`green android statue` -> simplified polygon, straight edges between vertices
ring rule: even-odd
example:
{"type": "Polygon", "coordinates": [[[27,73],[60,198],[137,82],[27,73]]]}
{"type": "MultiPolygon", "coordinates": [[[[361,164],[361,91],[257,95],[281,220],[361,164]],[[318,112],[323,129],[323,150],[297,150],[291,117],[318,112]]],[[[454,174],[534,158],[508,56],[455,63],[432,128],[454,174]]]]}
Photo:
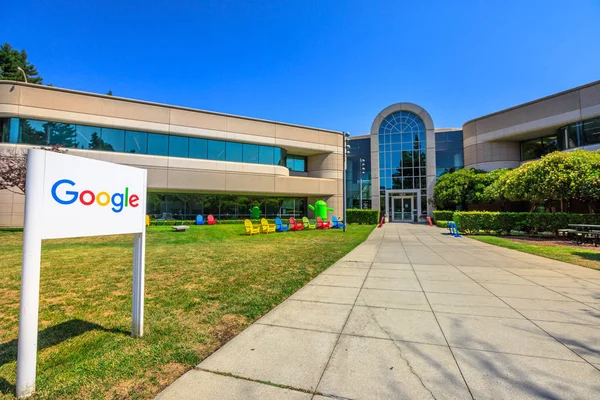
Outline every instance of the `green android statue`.
{"type": "Polygon", "coordinates": [[[323,200],[317,200],[314,206],[312,205],[308,205],[309,209],[313,210],[315,213],[315,217],[321,217],[322,219],[326,221],[327,219],[327,212],[330,211],[334,211],[334,209],[327,206],[326,202],[323,200]]]}
{"type": "Polygon", "coordinates": [[[254,206],[251,210],[249,210],[251,213],[251,218],[256,220],[259,219],[260,219],[261,210],[260,209],[258,206],[254,206]]]}

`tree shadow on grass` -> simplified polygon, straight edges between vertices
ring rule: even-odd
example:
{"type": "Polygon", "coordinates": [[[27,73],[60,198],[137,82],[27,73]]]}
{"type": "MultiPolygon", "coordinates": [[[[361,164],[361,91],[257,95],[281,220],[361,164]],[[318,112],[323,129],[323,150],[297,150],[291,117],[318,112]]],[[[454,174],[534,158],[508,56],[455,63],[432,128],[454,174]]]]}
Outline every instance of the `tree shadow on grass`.
{"type": "MultiPolygon", "coordinates": [[[[119,329],[109,329],[105,328],[100,325],[86,321],[77,319],[73,319],[44,329],[38,332],[38,351],[51,347],[90,331],[95,330],[119,334],[129,335],[130,332],[119,329]]],[[[8,342],[0,344],[0,366],[16,361],[17,357],[17,352],[18,340],[15,339],[8,342]]],[[[0,376],[0,394],[14,393],[16,387],[4,378],[0,376]]]]}
{"type": "Polygon", "coordinates": [[[600,252],[596,253],[584,252],[574,252],[573,255],[580,257],[587,260],[599,262],[600,264],[600,252]]]}

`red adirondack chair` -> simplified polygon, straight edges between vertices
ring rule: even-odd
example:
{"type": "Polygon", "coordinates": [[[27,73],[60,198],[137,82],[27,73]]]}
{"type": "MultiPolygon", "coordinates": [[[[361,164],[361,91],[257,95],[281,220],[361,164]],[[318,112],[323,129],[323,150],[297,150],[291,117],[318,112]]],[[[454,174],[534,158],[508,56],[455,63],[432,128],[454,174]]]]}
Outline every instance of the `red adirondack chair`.
{"type": "Polygon", "coordinates": [[[216,220],[212,214],[209,214],[207,218],[207,224],[210,225],[214,225],[216,224],[216,220]]]}
{"type": "Polygon", "coordinates": [[[426,218],[426,219],[429,225],[429,226],[433,226],[433,224],[431,219],[428,215],[426,218]]]}
{"type": "Polygon", "coordinates": [[[320,217],[318,217],[316,218],[317,222],[317,229],[328,229],[331,227],[331,223],[327,221],[322,221],[324,220],[320,217]]]}
{"type": "Polygon", "coordinates": [[[290,217],[289,220],[289,229],[293,231],[297,231],[305,229],[304,228],[304,223],[300,221],[296,221],[294,217],[290,217]]]}

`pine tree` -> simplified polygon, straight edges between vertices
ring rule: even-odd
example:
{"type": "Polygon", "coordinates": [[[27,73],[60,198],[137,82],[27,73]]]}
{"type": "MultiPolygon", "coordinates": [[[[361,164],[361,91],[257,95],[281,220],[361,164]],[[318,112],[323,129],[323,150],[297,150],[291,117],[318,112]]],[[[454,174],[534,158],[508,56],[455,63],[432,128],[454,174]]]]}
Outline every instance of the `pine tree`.
{"type": "Polygon", "coordinates": [[[24,49],[20,51],[13,49],[9,43],[4,43],[0,48],[0,80],[9,80],[24,81],[23,73],[16,68],[21,67],[25,72],[29,83],[42,84],[43,79],[39,75],[34,65],[27,60],[28,56],[27,52],[24,49]]]}

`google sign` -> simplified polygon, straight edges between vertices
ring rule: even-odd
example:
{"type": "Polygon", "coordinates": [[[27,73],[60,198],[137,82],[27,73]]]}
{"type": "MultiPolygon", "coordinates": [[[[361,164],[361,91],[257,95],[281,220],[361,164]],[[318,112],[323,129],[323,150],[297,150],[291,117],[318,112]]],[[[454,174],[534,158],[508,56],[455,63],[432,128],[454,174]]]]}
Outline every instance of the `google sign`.
{"type": "MultiPolygon", "coordinates": [[[[36,380],[37,341],[40,283],[41,244],[43,239],[49,239],[122,234],[133,234],[132,336],[139,337],[143,335],[144,304],[145,227],[147,170],[37,149],[32,149],[28,151],[26,185],[20,313],[17,358],[16,393],[18,398],[27,397],[34,393],[36,380]]],[[[87,260],[84,265],[72,265],[73,268],[93,267],[93,260],[87,260]]]]}
{"type": "Polygon", "coordinates": [[[52,185],[51,193],[53,198],[57,203],[65,205],[73,204],[78,200],[82,205],[89,206],[95,203],[103,207],[112,204],[112,211],[119,214],[124,208],[130,206],[134,208],[139,207],[139,196],[136,194],[129,195],[129,187],[125,188],[123,193],[115,193],[111,196],[108,192],[104,191],[96,193],[88,189],[84,190],[80,193],[76,191],[68,190],[64,192],[65,196],[61,198],[57,193],[60,186],[65,185],[72,187],[76,186],[74,181],[67,179],[61,179],[52,185]]]}

